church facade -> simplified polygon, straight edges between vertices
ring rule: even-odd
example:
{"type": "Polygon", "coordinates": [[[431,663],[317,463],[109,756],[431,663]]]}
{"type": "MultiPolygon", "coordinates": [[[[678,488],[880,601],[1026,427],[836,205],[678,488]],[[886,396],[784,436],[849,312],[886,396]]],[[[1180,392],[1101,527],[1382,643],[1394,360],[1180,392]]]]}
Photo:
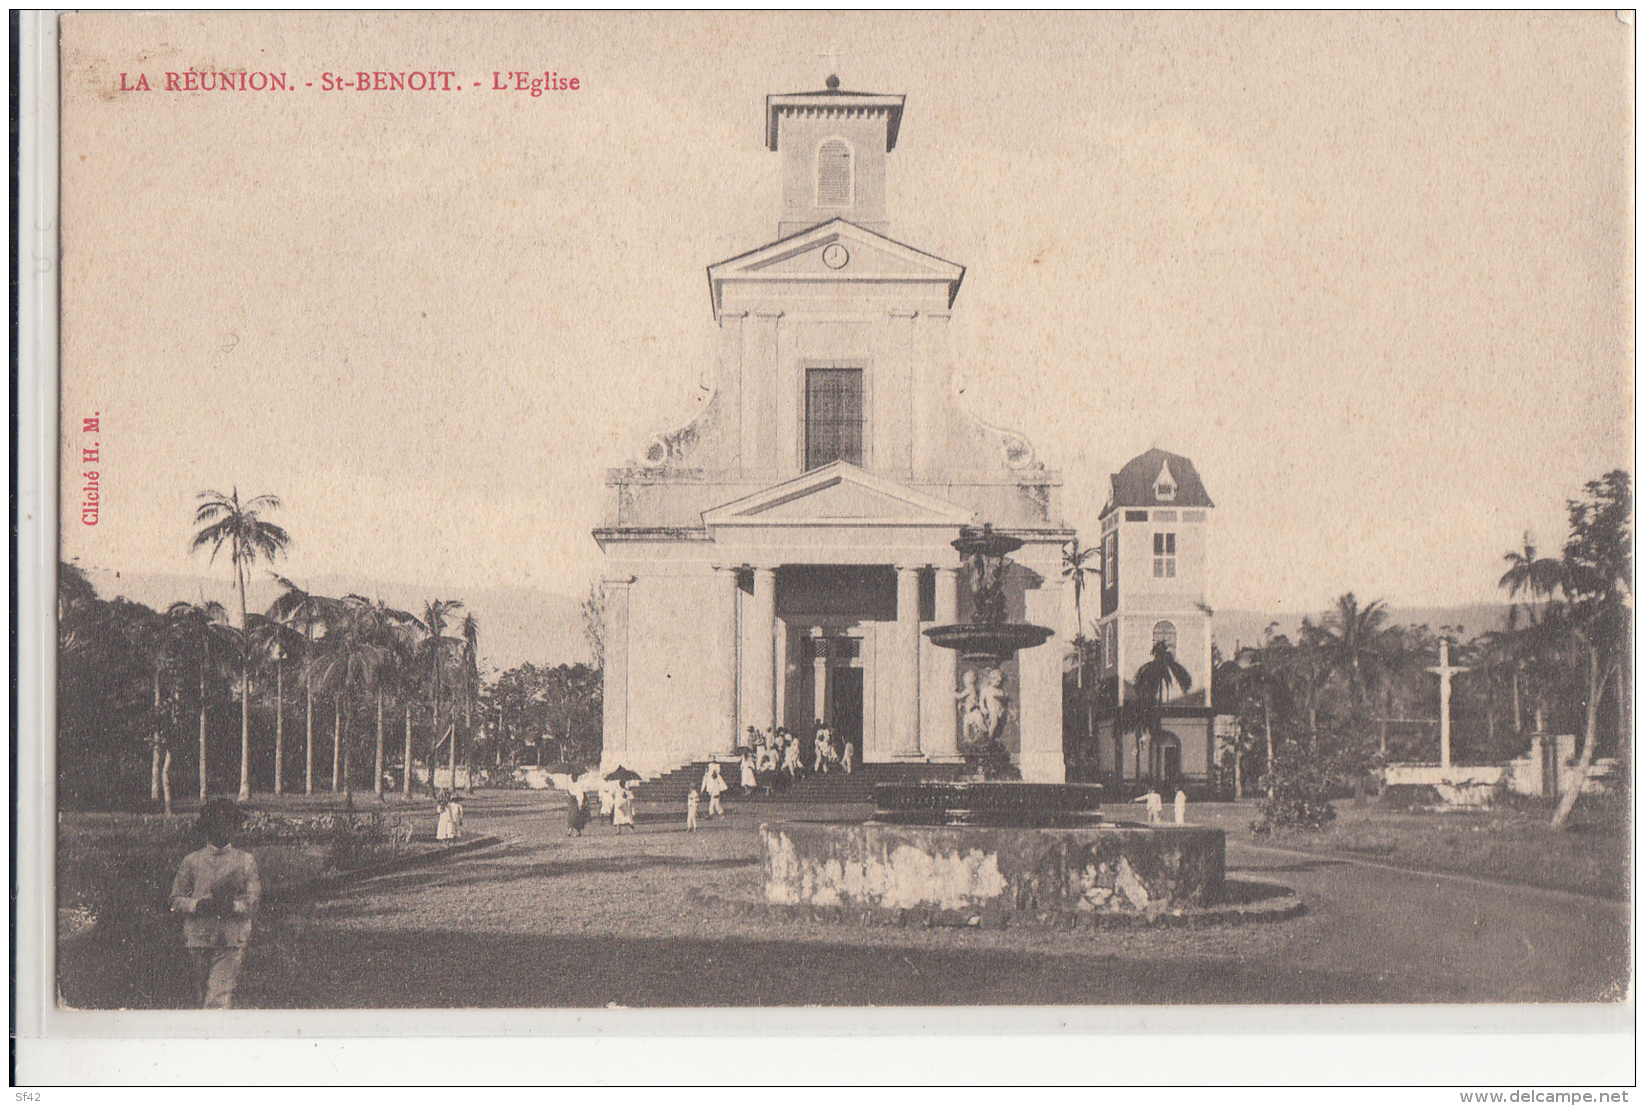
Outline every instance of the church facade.
{"type": "MultiPolygon", "coordinates": [[[[709,292],[720,339],[712,398],[692,423],[647,441],[639,458],[607,473],[607,517],[594,535],[605,556],[604,769],[622,764],[648,775],[732,751],[749,727],[807,732],[819,719],[854,745],[863,761],[957,762],[956,655],[927,641],[922,630],[970,618],[954,540],[963,526],[985,524],[1024,540],[1007,574],[1008,617],[1059,629],[1066,619],[1061,549],[1073,536],[1060,517],[1061,477],[1040,463],[1026,437],[979,421],[958,400],[948,329],[966,270],[892,237],[886,193],[887,159],[896,147],[905,98],[843,91],[832,77],[827,90],[767,97],[765,145],[782,159],[782,196],[774,241],[708,267],[709,292]]],[[[1063,780],[1062,648],[1054,641],[1021,654],[1004,673],[1011,706],[1003,740],[1026,780],[1063,780]]]]}

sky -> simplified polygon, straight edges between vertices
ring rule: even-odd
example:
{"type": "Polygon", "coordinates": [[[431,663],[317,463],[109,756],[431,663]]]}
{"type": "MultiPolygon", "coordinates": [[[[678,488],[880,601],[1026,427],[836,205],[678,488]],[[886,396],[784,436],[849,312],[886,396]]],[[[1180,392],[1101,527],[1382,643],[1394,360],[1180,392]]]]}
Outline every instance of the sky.
{"type": "Polygon", "coordinates": [[[226,580],[226,567],[188,549],[195,496],[206,488],[282,497],[275,519],[292,533],[284,575],[402,582],[445,593],[518,586],[576,597],[598,576],[604,473],[698,411],[712,386],[714,327],[703,269],[776,238],[780,163],[763,145],[765,95],[817,89],[834,72],[846,88],[908,96],[888,183],[891,237],[967,267],[950,331],[967,401],[989,422],[1022,430],[1064,481],[1065,520],[1092,541],[1111,472],[1153,445],[1192,457],[1216,505],[1211,592],[1217,608],[1317,611],[1345,591],[1409,606],[1497,600],[1503,555],[1529,530],[1549,553],[1564,542],[1565,504],[1590,478],[1633,463],[1633,27],[1610,12],[1426,14],[818,14],[92,14],[64,17],[63,555],[98,570],[226,580]],[[324,73],[451,71],[462,92],[324,91],[324,73]],[[286,92],[166,92],[166,72],[287,72],[286,92]],[[99,522],[80,524],[80,419],[98,413],[99,522]],[[494,73],[548,71],[580,80],[577,92],[496,91],[494,73]]]}

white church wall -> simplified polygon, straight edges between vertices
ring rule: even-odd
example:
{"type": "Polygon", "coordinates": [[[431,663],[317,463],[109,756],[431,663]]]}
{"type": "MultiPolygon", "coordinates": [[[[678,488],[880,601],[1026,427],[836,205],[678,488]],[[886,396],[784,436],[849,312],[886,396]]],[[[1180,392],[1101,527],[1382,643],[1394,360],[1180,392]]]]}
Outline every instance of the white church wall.
{"type": "Polygon", "coordinates": [[[648,774],[700,756],[717,738],[718,683],[726,658],[719,657],[711,621],[720,598],[712,575],[639,576],[629,590],[629,662],[631,674],[644,674],[644,679],[629,679],[627,766],[648,774]]]}

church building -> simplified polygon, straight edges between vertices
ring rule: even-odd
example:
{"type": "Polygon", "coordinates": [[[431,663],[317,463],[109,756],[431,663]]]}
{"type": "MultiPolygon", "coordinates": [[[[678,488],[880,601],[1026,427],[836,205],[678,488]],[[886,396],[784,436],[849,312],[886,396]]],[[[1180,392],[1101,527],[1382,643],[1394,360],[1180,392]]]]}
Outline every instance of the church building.
{"type": "MultiPolygon", "coordinates": [[[[649,775],[732,751],[749,727],[807,733],[819,718],[852,744],[863,762],[957,762],[956,653],[934,646],[921,631],[970,619],[959,557],[951,545],[963,526],[988,524],[1023,541],[1006,577],[1008,618],[1063,630],[1069,601],[1061,572],[1062,546],[1074,536],[1060,515],[1061,478],[1041,465],[1025,436],[991,426],[966,410],[955,391],[949,329],[966,269],[894,237],[886,175],[904,114],[904,96],[843,91],[831,77],[825,90],[767,97],[764,143],[782,162],[775,240],[708,267],[708,289],[719,338],[713,397],[690,424],[645,442],[640,458],[608,472],[606,521],[594,534],[605,556],[604,770],[620,764],[649,775]]],[[[1064,780],[1062,650],[1055,641],[1020,654],[1004,671],[1011,707],[1002,740],[1026,780],[1064,780]]]]}

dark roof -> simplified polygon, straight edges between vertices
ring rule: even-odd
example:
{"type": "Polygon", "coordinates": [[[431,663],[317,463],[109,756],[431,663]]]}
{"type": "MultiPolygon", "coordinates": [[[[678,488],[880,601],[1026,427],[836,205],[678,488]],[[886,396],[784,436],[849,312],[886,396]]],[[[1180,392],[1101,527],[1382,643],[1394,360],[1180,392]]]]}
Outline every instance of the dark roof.
{"type": "Polygon", "coordinates": [[[1214,507],[1193,463],[1186,457],[1154,448],[1129,461],[1119,472],[1111,475],[1111,495],[1102,515],[1121,507],[1214,507]],[[1155,497],[1154,486],[1163,466],[1167,467],[1177,486],[1176,496],[1168,502],[1155,497]]]}
{"type": "Polygon", "coordinates": [[[767,95],[767,148],[773,151],[778,150],[778,111],[784,109],[835,105],[884,112],[888,115],[886,143],[887,153],[895,148],[906,98],[904,95],[889,95],[831,88],[818,91],[767,95]]]}

